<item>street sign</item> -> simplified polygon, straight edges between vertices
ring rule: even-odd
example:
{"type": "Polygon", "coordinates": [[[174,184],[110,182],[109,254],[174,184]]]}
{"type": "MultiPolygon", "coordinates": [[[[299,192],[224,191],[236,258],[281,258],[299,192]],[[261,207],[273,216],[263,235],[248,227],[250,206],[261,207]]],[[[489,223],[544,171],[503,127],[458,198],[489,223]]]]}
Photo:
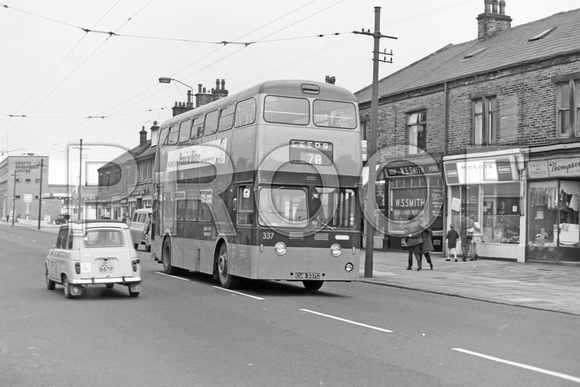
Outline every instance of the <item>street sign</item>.
{"type": "Polygon", "coordinates": [[[24,194],[23,197],[23,201],[26,203],[31,203],[32,201],[32,194],[24,194]]]}

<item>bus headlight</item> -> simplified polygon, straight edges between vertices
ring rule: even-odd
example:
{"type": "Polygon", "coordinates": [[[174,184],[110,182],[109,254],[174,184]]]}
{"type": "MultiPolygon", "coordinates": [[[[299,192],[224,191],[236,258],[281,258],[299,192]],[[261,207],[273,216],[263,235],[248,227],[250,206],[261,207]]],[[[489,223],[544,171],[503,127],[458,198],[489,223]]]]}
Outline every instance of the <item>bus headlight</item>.
{"type": "Polygon", "coordinates": [[[279,242],[274,245],[276,254],[281,256],[285,254],[287,250],[286,246],[283,242],[279,242]]]}
{"type": "Polygon", "coordinates": [[[340,245],[338,244],[333,244],[330,248],[330,252],[333,257],[337,257],[341,255],[342,250],[340,245]]]}
{"type": "Polygon", "coordinates": [[[350,272],[354,269],[354,265],[350,262],[345,265],[345,270],[346,272],[350,272]]]}

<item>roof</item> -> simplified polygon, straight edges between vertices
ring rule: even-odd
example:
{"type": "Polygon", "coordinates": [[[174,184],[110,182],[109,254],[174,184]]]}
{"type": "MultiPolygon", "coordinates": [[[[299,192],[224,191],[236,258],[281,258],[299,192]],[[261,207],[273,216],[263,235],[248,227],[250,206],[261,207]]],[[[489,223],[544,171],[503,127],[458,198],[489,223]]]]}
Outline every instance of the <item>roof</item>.
{"type": "MultiPolygon", "coordinates": [[[[543,19],[507,29],[485,38],[454,45],[450,44],[422,59],[380,80],[379,85],[379,96],[384,97],[484,73],[499,70],[523,63],[531,63],[546,59],[580,51],[580,9],[559,13],[543,19]]],[[[369,102],[372,97],[372,84],[355,93],[359,103],[369,102]]]]}

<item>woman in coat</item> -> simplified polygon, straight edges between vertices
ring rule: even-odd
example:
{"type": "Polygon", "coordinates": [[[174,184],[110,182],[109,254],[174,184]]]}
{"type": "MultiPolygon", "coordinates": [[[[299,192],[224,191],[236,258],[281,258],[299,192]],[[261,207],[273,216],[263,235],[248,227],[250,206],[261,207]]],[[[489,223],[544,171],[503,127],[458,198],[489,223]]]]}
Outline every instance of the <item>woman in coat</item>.
{"type": "MultiPolygon", "coordinates": [[[[425,256],[426,260],[429,263],[431,271],[433,268],[433,264],[429,253],[434,250],[434,249],[431,237],[431,229],[427,228],[422,232],[422,238],[423,242],[422,243],[421,254],[425,256]]],[[[421,262],[422,258],[420,257],[419,267],[421,266],[421,262]]]]}
{"type": "Polygon", "coordinates": [[[407,270],[412,270],[413,256],[414,255],[417,261],[418,266],[417,271],[422,270],[421,263],[421,248],[423,240],[422,239],[422,232],[423,226],[419,218],[415,218],[413,215],[409,215],[408,219],[408,223],[404,229],[406,240],[408,252],[408,265],[407,270]]]}

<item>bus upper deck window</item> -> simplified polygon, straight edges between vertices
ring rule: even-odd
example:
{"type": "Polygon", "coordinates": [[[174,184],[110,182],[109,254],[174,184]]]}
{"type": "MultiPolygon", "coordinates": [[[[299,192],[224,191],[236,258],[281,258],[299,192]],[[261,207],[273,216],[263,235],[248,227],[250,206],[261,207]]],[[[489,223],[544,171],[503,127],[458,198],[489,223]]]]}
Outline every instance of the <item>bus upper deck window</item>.
{"type": "Polygon", "coordinates": [[[169,130],[169,128],[165,127],[160,131],[158,143],[160,147],[167,145],[166,142],[168,136],[169,130]]]}
{"type": "Polygon", "coordinates": [[[235,106],[236,105],[229,105],[229,106],[225,108],[220,110],[219,127],[219,132],[224,131],[232,128],[234,118],[235,106]]]}
{"type": "Polygon", "coordinates": [[[190,139],[191,129],[191,120],[187,120],[189,121],[182,122],[180,123],[179,136],[179,143],[185,142],[189,140],[190,139]]]}
{"type": "Polygon", "coordinates": [[[254,98],[251,98],[237,103],[236,111],[235,116],[235,127],[238,127],[255,123],[256,113],[256,102],[254,98]]]}
{"type": "Polygon", "coordinates": [[[219,111],[217,110],[206,114],[205,121],[205,127],[204,134],[205,136],[217,133],[218,125],[219,111]]]}
{"type": "Polygon", "coordinates": [[[172,126],[174,127],[171,127],[167,141],[167,145],[176,145],[178,141],[179,133],[179,128],[176,126],[172,126]]]}
{"type": "Polygon", "coordinates": [[[352,129],[356,128],[357,121],[356,118],[356,110],[354,104],[348,102],[344,102],[320,100],[315,100],[313,104],[314,116],[314,125],[321,127],[332,127],[337,128],[352,129]]]}
{"type": "Polygon", "coordinates": [[[202,137],[204,133],[204,118],[205,117],[201,116],[199,117],[195,117],[192,124],[191,137],[193,139],[202,137]]]}
{"type": "Polygon", "coordinates": [[[271,96],[265,96],[264,118],[267,122],[297,125],[307,125],[309,122],[309,118],[310,112],[308,99],[291,97],[271,96]]]}

